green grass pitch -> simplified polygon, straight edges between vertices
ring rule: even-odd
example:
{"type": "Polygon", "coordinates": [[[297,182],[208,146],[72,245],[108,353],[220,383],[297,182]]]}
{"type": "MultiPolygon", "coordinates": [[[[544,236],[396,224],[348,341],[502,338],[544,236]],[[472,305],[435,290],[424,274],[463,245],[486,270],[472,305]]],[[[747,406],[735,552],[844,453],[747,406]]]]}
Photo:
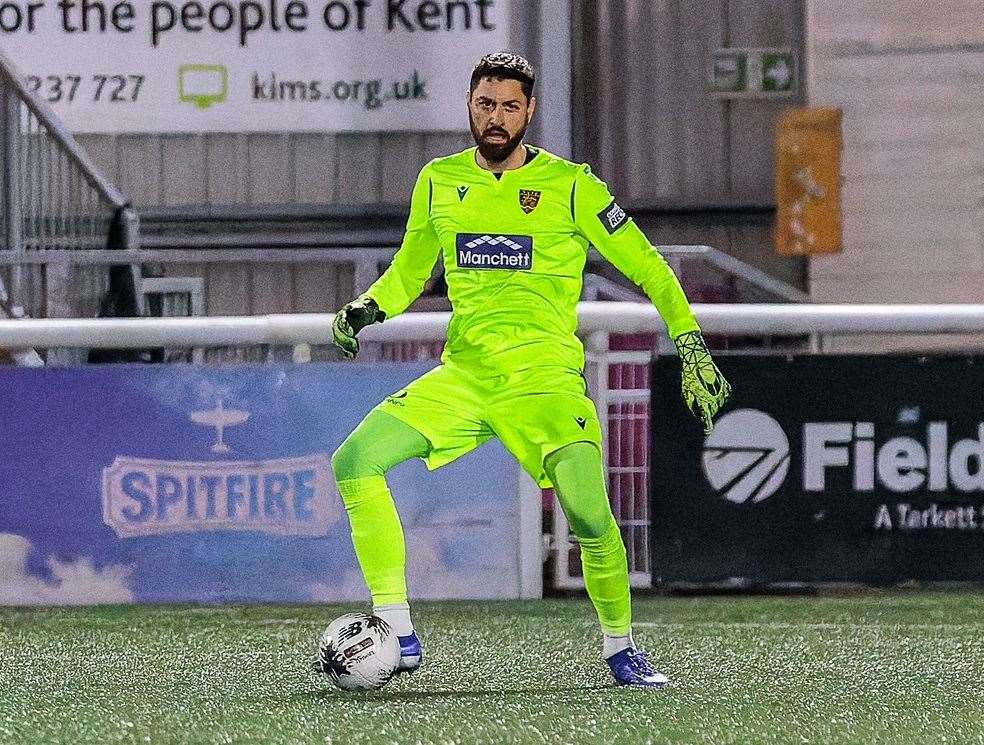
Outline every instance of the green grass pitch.
{"type": "Polygon", "coordinates": [[[161,607],[111,607],[88,609],[0,610],[0,742],[301,743],[753,743],[984,742],[984,593],[892,593],[834,597],[636,598],[637,639],[675,683],[663,692],[613,688],[599,656],[597,630],[587,600],[418,604],[416,616],[427,656],[423,670],[370,694],[344,694],[308,668],[319,632],[333,617],[353,606],[161,607]]]}

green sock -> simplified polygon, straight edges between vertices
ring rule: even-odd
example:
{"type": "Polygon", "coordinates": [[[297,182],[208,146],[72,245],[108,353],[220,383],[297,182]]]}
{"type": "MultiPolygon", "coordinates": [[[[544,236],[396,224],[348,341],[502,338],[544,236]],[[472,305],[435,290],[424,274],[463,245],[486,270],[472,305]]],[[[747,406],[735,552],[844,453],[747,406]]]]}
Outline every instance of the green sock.
{"type": "Polygon", "coordinates": [[[598,448],[590,442],[578,442],[567,445],[545,458],[544,467],[555,487],[558,498],[581,548],[581,559],[586,590],[596,610],[604,634],[615,637],[624,637],[631,632],[631,603],[626,553],[618,526],[613,516],[607,494],[604,468],[598,448]]]}
{"type": "Polygon", "coordinates": [[[599,538],[578,538],[581,549],[581,559],[586,590],[596,609],[603,632],[608,636],[623,637],[631,632],[631,605],[626,553],[618,526],[612,517],[609,530],[599,538]]]}
{"type": "Polygon", "coordinates": [[[338,481],[337,486],[344,502],[352,528],[352,538],[356,554],[375,606],[404,603],[408,600],[405,574],[406,554],[404,533],[393,499],[384,476],[374,475],[338,481]]]}
{"type": "Polygon", "coordinates": [[[421,457],[427,454],[430,445],[419,432],[396,418],[378,410],[372,410],[333,454],[332,465],[338,489],[346,508],[351,525],[354,548],[372,597],[374,607],[407,603],[407,591],[405,573],[406,557],[405,538],[400,520],[384,475],[392,467],[412,457],[421,457]]]}

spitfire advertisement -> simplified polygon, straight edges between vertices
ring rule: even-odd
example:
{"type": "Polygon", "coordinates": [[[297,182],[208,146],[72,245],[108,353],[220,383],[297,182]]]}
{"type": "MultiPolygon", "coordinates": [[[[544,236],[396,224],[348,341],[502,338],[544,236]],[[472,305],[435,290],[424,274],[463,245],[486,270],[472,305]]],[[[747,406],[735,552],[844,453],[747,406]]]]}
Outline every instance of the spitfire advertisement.
{"type": "Polygon", "coordinates": [[[852,582],[892,584],[908,580],[984,581],[984,410],[978,396],[984,382],[984,357],[832,356],[780,357],[724,357],[719,365],[729,380],[737,381],[731,402],[706,438],[677,398],[662,394],[679,384],[679,365],[672,359],[658,358],[653,369],[652,462],[653,566],[657,583],[760,584],[810,582],[852,582]]]}
{"type": "MultiPolygon", "coordinates": [[[[429,369],[428,363],[375,364],[370,376],[360,366],[327,363],[260,367],[116,366],[58,369],[4,368],[0,400],[12,426],[3,429],[0,477],[8,493],[0,504],[0,604],[29,605],[149,602],[303,602],[369,600],[352,548],[347,517],[331,473],[331,454],[374,404],[429,369]]],[[[421,598],[518,598],[520,581],[517,549],[519,467],[498,443],[489,443],[467,457],[430,473],[418,459],[400,465],[387,476],[407,533],[409,587],[421,598]]]]}

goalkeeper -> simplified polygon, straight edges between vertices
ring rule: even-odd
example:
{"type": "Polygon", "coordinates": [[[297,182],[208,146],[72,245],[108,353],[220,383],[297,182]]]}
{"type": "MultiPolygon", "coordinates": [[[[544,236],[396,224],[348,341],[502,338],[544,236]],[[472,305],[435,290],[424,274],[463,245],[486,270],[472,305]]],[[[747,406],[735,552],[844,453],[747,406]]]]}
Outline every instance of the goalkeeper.
{"type": "Polygon", "coordinates": [[[710,356],[680,284],[670,268],[587,165],[577,165],[522,142],[535,109],[533,69],[525,59],[505,52],[484,56],[472,73],[468,102],[470,125],[477,147],[431,161],[421,171],[414,186],[405,237],[390,266],[371,287],[335,315],[333,339],[347,357],[356,356],[360,329],[403,313],[418,296],[442,253],[452,312],[442,364],[377,405],[332,455],[333,471],[350,519],[354,547],[372,597],[374,612],[395,627],[402,647],[401,671],[413,671],[423,658],[407,601],[404,534],[384,475],[391,467],[417,456],[434,470],[497,436],[541,487],[553,487],[580,546],[585,585],[603,630],[603,654],[616,680],[622,684],[661,687],[668,681],[632,643],[629,580],[625,549],[607,497],[600,423],[583,378],[584,350],[576,335],[576,307],[582,288],[582,273],[590,244],[644,290],[663,317],[683,363],[683,398],[708,431],[731,389],[710,356]]]}

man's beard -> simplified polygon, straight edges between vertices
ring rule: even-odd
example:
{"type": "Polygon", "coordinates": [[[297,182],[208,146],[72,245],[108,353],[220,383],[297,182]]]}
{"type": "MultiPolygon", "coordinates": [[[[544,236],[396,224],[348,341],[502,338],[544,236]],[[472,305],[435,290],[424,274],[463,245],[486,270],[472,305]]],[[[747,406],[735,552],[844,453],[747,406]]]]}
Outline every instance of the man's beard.
{"type": "Polygon", "coordinates": [[[491,131],[504,134],[507,138],[505,142],[498,144],[491,143],[484,139],[485,135],[490,133],[487,129],[485,134],[477,132],[473,118],[469,114],[470,130],[478,147],[478,151],[487,162],[496,164],[504,162],[520,144],[528,128],[528,122],[512,137],[508,137],[508,131],[502,128],[495,128],[491,131]]]}

